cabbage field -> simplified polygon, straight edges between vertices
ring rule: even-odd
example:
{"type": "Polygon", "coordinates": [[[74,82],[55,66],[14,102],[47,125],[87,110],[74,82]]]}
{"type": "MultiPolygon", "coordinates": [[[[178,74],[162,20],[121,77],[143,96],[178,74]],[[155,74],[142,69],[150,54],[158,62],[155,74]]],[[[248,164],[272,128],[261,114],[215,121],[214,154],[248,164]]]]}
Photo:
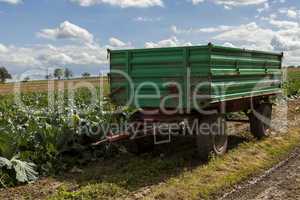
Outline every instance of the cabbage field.
{"type": "Polygon", "coordinates": [[[75,92],[74,101],[70,104],[70,98],[65,93],[55,92],[52,94],[55,101],[50,105],[48,101],[48,92],[33,92],[20,95],[17,100],[13,94],[10,95],[0,96],[0,166],[0,186],[5,187],[14,186],[18,184],[34,181],[40,176],[43,176],[60,173],[76,165],[80,165],[107,155],[113,150],[106,145],[96,147],[90,146],[91,140],[100,140],[103,136],[103,132],[93,133],[92,137],[88,134],[92,128],[104,124],[109,124],[116,118],[111,114],[116,108],[109,101],[104,98],[100,98],[100,95],[94,96],[86,89],[79,89],[75,92]],[[90,105],[93,100],[93,106],[90,105]]]}
{"type": "MultiPolygon", "coordinates": [[[[119,149],[109,144],[98,146],[90,145],[94,142],[103,139],[104,131],[92,131],[100,126],[108,126],[114,122],[119,122],[118,117],[113,114],[117,108],[106,98],[101,96],[100,89],[96,89],[97,93],[92,95],[88,89],[77,89],[74,93],[74,98],[70,98],[68,91],[48,93],[47,91],[43,91],[33,92],[27,88],[29,90],[19,95],[11,94],[0,95],[0,187],[9,187],[33,181],[43,176],[59,174],[74,167],[86,164],[92,161],[113,155],[119,149]],[[49,101],[49,94],[51,94],[54,101],[49,101]]],[[[300,75],[300,70],[293,70],[288,73],[289,80],[286,83],[287,95],[299,95],[300,91],[299,79],[300,75]]],[[[125,112],[125,116],[129,117],[132,111],[128,108],[125,112]]],[[[104,94],[108,93],[107,82],[104,90],[104,94]]]]}

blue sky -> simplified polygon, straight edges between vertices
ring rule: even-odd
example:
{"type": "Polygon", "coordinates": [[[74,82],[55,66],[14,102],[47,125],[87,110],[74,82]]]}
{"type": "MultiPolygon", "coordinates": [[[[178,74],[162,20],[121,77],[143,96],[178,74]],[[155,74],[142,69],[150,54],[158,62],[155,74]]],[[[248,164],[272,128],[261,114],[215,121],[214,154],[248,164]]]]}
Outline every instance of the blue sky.
{"type": "Polygon", "coordinates": [[[61,66],[70,68],[78,75],[85,71],[95,74],[107,70],[106,48],[118,49],[123,48],[159,47],[206,44],[210,42],[222,45],[272,51],[284,51],[286,55],[285,64],[300,64],[300,2],[295,0],[168,0],[0,0],[0,65],[4,65],[14,75],[21,74],[29,70],[39,68],[53,68],[61,66]]]}

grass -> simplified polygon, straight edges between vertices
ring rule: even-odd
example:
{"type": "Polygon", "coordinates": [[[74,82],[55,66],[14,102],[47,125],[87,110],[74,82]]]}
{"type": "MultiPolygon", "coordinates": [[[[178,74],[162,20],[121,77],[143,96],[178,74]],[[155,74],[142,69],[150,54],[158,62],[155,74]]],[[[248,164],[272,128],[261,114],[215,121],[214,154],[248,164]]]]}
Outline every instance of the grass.
{"type": "Polygon", "coordinates": [[[58,191],[55,195],[49,198],[51,200],[66,199],[118,199],[131,198],[136,192],[149,187],[151,188],[144,197],[144,199],[197,199],[201,198],[206,199],[213,199],[213,196],[222,190],[229,189],[235,184],[240,182],[255,174],[259,173],[272,166],[278,162],[300,143],[300,129],[295,129],[286,134],[274,137],[261,141],[256,141],[244,142],[232,150],[222,158],[213,158],[209,163],[205,164],[193,160],[192,153],[187,151],[164,157],[149,155],[145,155],[141,157],[120,157],[91,166],[82,174],[71,178],[65,178],[65,186],[58,191]],[[72,187],[66,187],[71,183],[72,187]]]}
{"type": "Polygon", "coordinates": [[[90,188],[98,187],[102,188],[92,192],[97,193],[98,197],[95,199],[120,198],[125,196],[144,187],[157,184],[170,178],[171,177],[177,176],[187,167],[192,166],[192,152],[188,151],[184,151],[182,152],[167,158],[160,157],[158,152],[154,152],[151,154],[146,154],[138,157],[127,154],[121,154],[120,156],[106,160],[102,162],[91,165],[81,174],[74,177],[74,175],[66,175],[65,177],[61,177],[65,182],[67,187],[64,188],[58,192],[55,196],[49,199],[71,199],[70,196],[84,193],[84,197],[90,197],[90,188]],[[75,186],[81,189],[74,191],[68,191],[68,184],[76,182],[75,186]],[[110,188],[105,192],[102,190],[108,186],[117,190],[117,197],[110,192],[110,188]]]}
{"type": "Polygon", "coordinates": [[[120,188],[113,184],[97,183],[99,184],[88,185],[84,187],[80,190],[75,192],[68,192],[63,188],[62,187],[58,193],[60,195],[55,196],[49,199],[53,200],[70,199],[74,200],[77,199],[92,200],[101,198],[103,200],[108,200],[114,198],[118,198],[124,196],[125,193],[126,195],[126,191],[120,188]]]}
{"type": "Polygon", "coordinates": [[[292,130],[289,134],[273,138],[270,138],[260,142],[255,142],[245,143],[225,156],[224,158],[218,158],[214,159],[207,165],[196,169],[191,172],[184,173],[179,177],[171,179],[164,185],[154,189],[154,192],[146,199],[199,199],[199,197],[206,199],[211,199],[212,195],[222,191],[220,189],[229,188],[235,184],[240,182],[252,175],[261,172],[277,163],[299,144],[300,140],[300,134],[299,130],[292,130]]]}

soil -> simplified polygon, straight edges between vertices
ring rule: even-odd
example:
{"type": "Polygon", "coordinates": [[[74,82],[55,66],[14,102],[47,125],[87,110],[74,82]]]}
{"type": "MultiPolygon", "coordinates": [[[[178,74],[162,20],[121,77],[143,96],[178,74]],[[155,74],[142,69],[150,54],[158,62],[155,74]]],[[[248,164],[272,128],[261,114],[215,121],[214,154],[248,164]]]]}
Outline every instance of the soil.
{"type": "MultiPolygon", "coordinates": [[[[288,200],[300,200],[300,143],[299,148],[295,149],[288,158],[262,174],[236,186],[235,185],[235,189],[228,193],[223,194],[220,200],[288,200]]],[[[275,107],[273,115],[274,118],[272,127],[273,131],[284,131],[287,129],[300,126],[300,99],[295,99],[291,100],[285,106],[289,107],[286,113],[283,105],[275,107]],[[286,123],[277,123],[285,117],[283,116],[287,116],[288,122],[286,123]]]]}
{"type": "Polygon", "coordinates": [[[238,186],[241,188],[227,194],[219,199],[226,200],[287,200],[300,200],[300,148],[291,154],[290,158],[280,164],[274,168],[266,172],[265,174],[258,178],[257,177],[251,180],[244,186],[238,186]]]}
{"type": "Polygon", "coordinates": [[[41,200],[54,193],[62,184],[62,183],[51,178],[44,178],[34,183],[22,186],[14,187],[15,188],[1,189],[0,192],[0,199],[3,200],[19,200],[28,199],[41,200]]]}
{"type": "Polygon", "coordinates": [[[52,83],[52,79],[48,84],[48,81],[35,81],[23,82],[19,84],[11,83],[1,84],[0,82],[0,94],[2,95],[7,94],[11,94],[14,90],[19,88],[22,92],[43,92],[48,91],[49,84],[53,84],[56,89],[58,86],[66,88],[70,85],[76,85],[79,83],[83,82],[87,82],[92,84],[95,86],[99,86],[100,82],[100,78],[96,77],[95,78],[91,77],[92,78],[82,79],[60,80],[54,80],[52,83]]]}

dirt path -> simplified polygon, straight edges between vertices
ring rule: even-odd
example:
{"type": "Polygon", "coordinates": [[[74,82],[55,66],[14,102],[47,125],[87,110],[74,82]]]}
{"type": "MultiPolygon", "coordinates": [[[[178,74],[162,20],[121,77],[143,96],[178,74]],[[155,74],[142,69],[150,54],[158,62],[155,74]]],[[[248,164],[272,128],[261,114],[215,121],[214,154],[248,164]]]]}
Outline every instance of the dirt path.
{"type": "Polygon", "coordinates": [[[225,196],[219,199],[226,200],[287,200],[300,200],[300,149],[298,149],[292,153],[290,158],[276,166],[274,168],[267,172],[259,178],[254,178],[244,185],[240,186],[241,189],[237,189],[231,193],[226,194],[225,196]]]}
{"type": "MultiPolygon", "coordinates": [[[[259,177],[254,177],[246,182],[236,186],[236,189],[228,193],[224,194],[225,195],[219,199],[222,200],[286,200],[300,200],[300,147],[291,153],[290,157],[275,166],[271,169],[267,171],[259,177]]],[[[289,101],[288,124],[288,128],[295,127],[299,127],[299,120],[300,100],[289,101]]],[[[277,110],[277,114],[282,115],[281,109],[277,110]]],[[[276,127],[279,129],[281,127],[276,127]]],[[[277,118],[280,120],[280,117],[277,118]]]]}

